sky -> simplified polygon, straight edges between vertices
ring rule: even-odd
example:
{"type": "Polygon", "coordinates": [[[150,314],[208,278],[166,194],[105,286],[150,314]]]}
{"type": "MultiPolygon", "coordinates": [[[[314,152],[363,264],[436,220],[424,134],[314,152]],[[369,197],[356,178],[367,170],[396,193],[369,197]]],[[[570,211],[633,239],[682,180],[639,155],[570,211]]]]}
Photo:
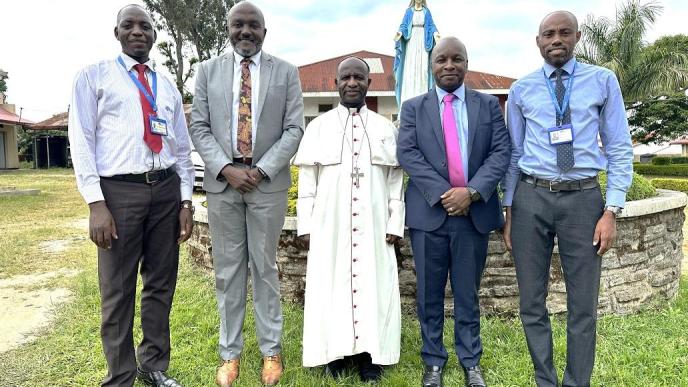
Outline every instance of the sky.
{"type": "MultiPolygon", "coordinates": [[[[3,2],[1,9],[0,68],[9,73],[7,101],[16,105],[17,113],[30,120],[39,121],[67,110],[71,97],[72,82],[78,70],[100,60],[116,57],[121,48],[113,33],[117,11],[126,4],[143,2],[136,0],[16,0],[3,2]]],[[[394,54],[393,39],[409,0],[252,0],[264,12],[268,31],[262,49],[296,65],[302,65],[362,50],[366,50],[390,55],[394,54]]],[[[543,63],[534,41],[538,26],[543,16],[552,11],[562,9],[571,10],[582,22],[588,14],[613,19],[620,0],[580,0],[576,2],[556,0],[427,0],[441,36],[457,36],[465,43],[468,52],[469,69],[518,78],[539,67],[543,63]]],[[[646,38],[650,43],[660,36],[687,33],[684,23],[688,15],[688,3],[684,0],[662,0],[663,13],[646,38]]],[[[163,58],[154,47],[151,57],[161,64],[163,58]]],[[[166,39],[165,34],[159,33],[158,42],[166,39]]],[[[193,91],[193,80],[186,85],[193,91]]]]}

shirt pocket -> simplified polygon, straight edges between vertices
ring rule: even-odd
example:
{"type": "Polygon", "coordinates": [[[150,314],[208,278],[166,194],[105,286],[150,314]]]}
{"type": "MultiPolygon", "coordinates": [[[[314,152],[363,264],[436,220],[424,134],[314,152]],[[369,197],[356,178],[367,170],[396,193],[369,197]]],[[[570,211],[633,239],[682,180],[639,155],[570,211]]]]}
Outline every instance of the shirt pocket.
{"type": "Polygon", "coordinates": [[[375,165],[391,166],[395,167],[400,165],[397,159],[397,146],[396,139],[392,136],[383,136],[385,137],[371,139],[371,163],[375,165]]]}

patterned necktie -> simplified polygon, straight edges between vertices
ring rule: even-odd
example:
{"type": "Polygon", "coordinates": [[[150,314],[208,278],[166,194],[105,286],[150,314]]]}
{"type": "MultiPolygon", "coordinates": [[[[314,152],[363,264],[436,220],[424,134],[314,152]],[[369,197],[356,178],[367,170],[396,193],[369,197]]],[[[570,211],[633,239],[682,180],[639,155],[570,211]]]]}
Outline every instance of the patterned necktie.
{"type": "MultiPolygon", "coordinates": [[[[144,141],[155,154],[160,153],[162,146],[162,139],[161,135],[156,134],[151,131],[150,122],[150,116],[156,116],[155,112],[142,91],[139,90],[141,104],[143,113],[144,133],[144,141]]],[[[147,67],[145,64],[136,64],[134,67],[138,74],[138,79],[145,88],[149,95],[153,95],[147,81],[145,75],[145,71],[147,67]]]]}
{"type": "Polygon", "coordinates": [[[252,121],[251,98],[251,79],[249,66],[253,61],[249,58],[244,58],[241,62],[241,77],[239,97],[237,141],[237,146],[239,151],[243,157],[252,157],[252,121]]]}
{"type": "MultiPolygon", "coordinates": [[[[563,173],[572,169],[574,165],[573,142],[557,145],[557,165],[563,173]]],[[[556,78],[555,92],[558,104],[561,106],[563,101],[566,90],[563,83],[562,76],[566,71],[560,68],[555,70],[556,78]]],[[[563,118],[557,114],[557,125],[571,124],[571,113],[570,108],[567,104],[566,110],[564,112],[563,118]]]]}
{"type": "Polygon", "coordinates": [[[460,145],[458,135],[457,124],[452,106],[452,101],[457,97],[451,93],[443,97],[444,107],[442,117],[443,128],[445,141],[447,162],[448,166],[449,176],[450,183],[452,187],[463,187],[466,185],[460,145]]]}

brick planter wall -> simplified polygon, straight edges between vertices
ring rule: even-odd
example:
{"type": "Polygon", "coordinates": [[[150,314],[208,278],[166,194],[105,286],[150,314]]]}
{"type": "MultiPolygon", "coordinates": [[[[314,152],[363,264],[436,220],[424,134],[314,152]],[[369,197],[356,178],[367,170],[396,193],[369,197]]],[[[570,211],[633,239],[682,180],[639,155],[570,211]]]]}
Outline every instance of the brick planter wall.
{"type": "MultiPolygon", "coordinates": [[[[646,307],[664,304],[678,294],[681,270],[684,212],[686,194],[658,189],[659,195],[654,198],[628,203],[617,222],[617,238],[612,249],[603,256],[599,310],[601,314],[626,314],[636,312],[646,307]]],[[[514,314],[518,312],[518,290],[512,256],[507,252],[499,234],[491,233],[488,247],[488,255],[480,292],[481,309],[485,315],[514,314]]],[[[280,272],[282,299],[303,305],[307,252],[302,249],[296,236],[296,220],[287,217],[280,240],[277,259],[280,272]]],[[[400,290],[403,310],[411,314],[415,314],[415,269],[408,234],[397,246],[400,290]]],[[[197,204],[197,211],[194,217],[194,232],[187,245],[191,256],[198,265],[212,271],[212,262],[206,209],[197,204]]],[[[566,311],[566,293],[556,244],[552,259],[548,305],[552,314],[566,311]]],[[[451,315],[453,306],[448,283],[446,292],[445,307],[447,315],[451,315]]]]}

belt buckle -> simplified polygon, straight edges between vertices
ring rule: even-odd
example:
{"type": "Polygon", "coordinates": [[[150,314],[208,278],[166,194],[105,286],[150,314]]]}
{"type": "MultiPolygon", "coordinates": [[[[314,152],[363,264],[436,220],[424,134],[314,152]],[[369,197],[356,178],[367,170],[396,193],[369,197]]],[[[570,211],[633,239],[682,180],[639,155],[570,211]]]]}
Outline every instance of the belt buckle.
{"type": "Polygon", "coordinates": [[[161,181],[160,180],[159,176],[158,171],[149,171],[144,174],[146,183],[152,185],[156,184],[161,181]],[[150,176],[153,175],[156,177],[153,179],[151,179],[150,176]]]}
{"type": "Polygon", "coordinates": [[[555,184],[558,182],[551,180],[549,182],[549,191],[552,192],[556,193],[561,191],[559,189],[555,189],[553,188],[553,184],[555,184]]]}

